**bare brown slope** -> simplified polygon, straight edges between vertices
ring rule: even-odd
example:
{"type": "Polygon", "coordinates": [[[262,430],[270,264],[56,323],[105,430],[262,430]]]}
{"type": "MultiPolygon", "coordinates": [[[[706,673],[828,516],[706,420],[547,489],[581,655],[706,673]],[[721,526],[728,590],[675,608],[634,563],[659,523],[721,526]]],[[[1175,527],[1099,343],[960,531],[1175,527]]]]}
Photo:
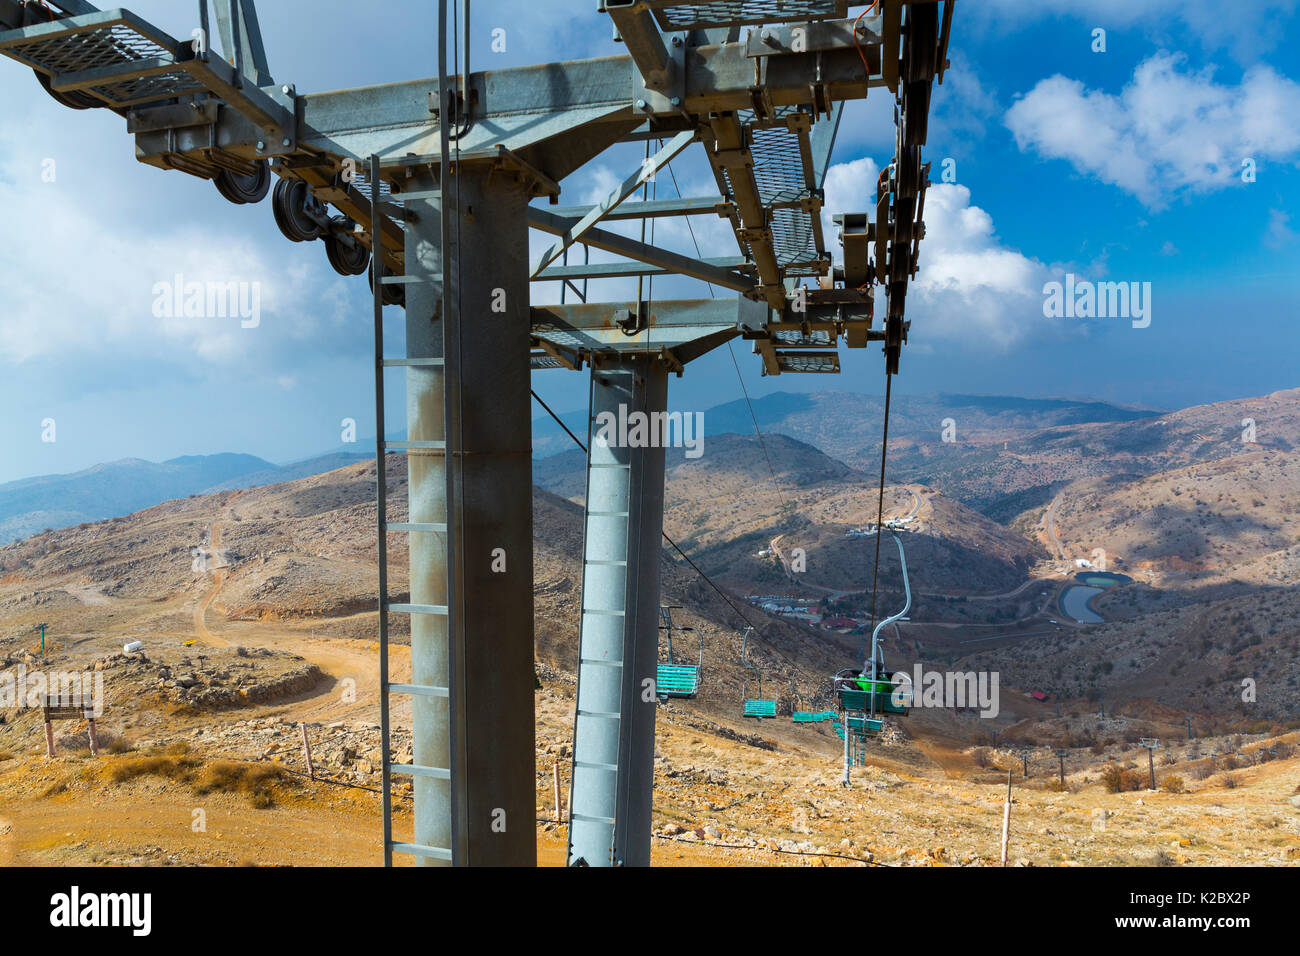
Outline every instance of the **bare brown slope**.
{"type": "MultiPolygon", "coordinates": [[[[787,554],[797,547],[805,551],[808,569],[800,582],[814,590],[859,591],[867,587],[867,539],[847,537],[848,531],[875,523],[878,511],[878,479],[834,459],[810,445],[782,435],[748,436],[726,434],[707,437],[703,456],[691,460],[680,451],[670,453],[666,476],[665,530],[710,573],[743,592],[788,586],[787,554]]],[[[911,536],[908,548],[917,550],[913,569],[917,588],[929,591],[1002,592],[1023,583],[1028,568],[1044,555],[1040,545],[947,497],[919,484],[911,489],[897,485],[886,488],[885,518],[914,517],[913,527],[923,533],[911,536]]],[[[556,492],[581,500],[581,456],[558,456],[538,464],[538,482],[556,492]]]]}
{"type": "Polygon", "coordinates": [[[1253,448],[1213,462],[1174,469],[1131,481],[1085,481],[1065,487],[1056,514],[1057,533],[1071,554],[1085,556],[1100,548],[1126,568],[1152,572],[1168,582],[1209,584],[1235,581],[1266,586],[1293,586],[1300,581],[1300,563],[1290,551],[1300,538],[1300,453],[1253,448]]]}
{"type": "MultiPolygon", "coordinates": [[[[131,516],[50,532],[0,549],[0,616],[7,630],[26,633],[43,620],[63,634],[126,630],[126,634],[193,627],[194,607],[206,621],[302,622],[336,635],[373,639],[376,576],[374,464],[363,464],[284,484],[168,502],[131,516]]],[[[678,622],[699,627],[705,636],[705,671],[699,707],[725,714],[737,709],[746,672],[739,662],[740,638],[746,619],[761,628],[752,653],[784,700],[792,676],[808,695],[831,672],[852,662],[851,646],[799,626],[773,619],[733,598],[744,617],[673,555],[663,567],[664,603],[685,605],[678,622]]],[[[538,659],[569,673],[575,668],[581,580],[582,509],[540,489],[534,495],[536,638],[538,659]]],[[[390,539],[390,595],[399,600],[407,588],[405,537],[394,533],[390,539]]],[[[403,520],[406,491],[400,456],[389,463],[390,520],[403,520]]],[[[394,620],[394,630],[400,640],[402,622],[394,620]]]]}

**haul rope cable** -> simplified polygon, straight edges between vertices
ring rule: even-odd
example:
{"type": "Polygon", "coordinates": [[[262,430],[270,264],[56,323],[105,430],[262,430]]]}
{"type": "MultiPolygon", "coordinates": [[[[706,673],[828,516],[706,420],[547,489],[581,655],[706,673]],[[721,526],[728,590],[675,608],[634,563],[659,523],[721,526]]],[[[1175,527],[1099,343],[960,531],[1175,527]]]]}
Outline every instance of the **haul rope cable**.
{"type": "Polygon", "coordinates": [[[873,575],[870,630],[874,632],[877,606],[877,591],[880,554],[880,543],[883,527],[883,504],[888,436],[892,386],[892,375],[887,368],[885,403],[883,419],[883,430],[878,507],[878,517],[876,525],[875,557],[873,575]]]}
{"type": "MultiPolygon", "coordinates": [[[[714,589],[717,593],[748,626],[754,626],[750,620],[712,580],[677,544],[666,532],[661,532],[663,538],[700,577],[714,589]]],[[[550,416],[566,433],[583,452],[587,453],[588,449],[539,395],[533,390],[532,396],[550,416]]]]}

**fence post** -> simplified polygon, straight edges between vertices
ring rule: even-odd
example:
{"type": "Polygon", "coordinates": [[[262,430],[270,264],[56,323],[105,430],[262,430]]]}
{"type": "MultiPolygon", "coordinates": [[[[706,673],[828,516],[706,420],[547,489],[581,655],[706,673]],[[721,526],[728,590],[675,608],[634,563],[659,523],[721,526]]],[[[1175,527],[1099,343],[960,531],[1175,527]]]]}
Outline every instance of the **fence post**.
{"type": "Polygon", "coordinates": [[[553,765],[553,782],[555,809],[555,822],[558,824],[563,822],[563,813],[560,782],[560,772],[559,763],[558,759],[553,765]]]}
{"type": "Polygon", "coordinates": [[[1012,794],[1012,774],[1009,770],[1008,775],[1006,802],[1005,800],[1001,850],[1001,865],[1006,868],[1008,860],[1009,829],[1011,814],[1012,794]]]}
{"type": "Polygon", "coordinates": [[[314,771],[307,728],[306,723],[300,722],[300,727],[303,745],[305,762],[309,779],[314,780],[314,771]]]}

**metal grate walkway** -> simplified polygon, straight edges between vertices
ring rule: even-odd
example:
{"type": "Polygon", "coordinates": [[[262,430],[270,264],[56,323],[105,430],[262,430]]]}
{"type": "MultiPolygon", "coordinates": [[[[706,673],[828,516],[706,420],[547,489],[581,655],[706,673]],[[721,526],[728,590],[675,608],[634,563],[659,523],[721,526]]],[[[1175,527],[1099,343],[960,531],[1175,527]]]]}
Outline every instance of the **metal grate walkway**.
{"type": "Polygon", "coordinates": [[[201,93],[208,88],[193,75],[194,67],[202,65],[192,60],[190,48],[127,12],[115,11],[39,24],[0,34],[0,53],[51,77],[53,87],[61,92],[82,91],[110,107],[119,108],[201,93]]]}
{"type": "Polygon", "coordinates": [[[680,30],[814,20],[845,16],[847,12],[847,0],[713,0],[701,3],[664,3],[656,7],[654,13],[664,30],[680,30]]]}

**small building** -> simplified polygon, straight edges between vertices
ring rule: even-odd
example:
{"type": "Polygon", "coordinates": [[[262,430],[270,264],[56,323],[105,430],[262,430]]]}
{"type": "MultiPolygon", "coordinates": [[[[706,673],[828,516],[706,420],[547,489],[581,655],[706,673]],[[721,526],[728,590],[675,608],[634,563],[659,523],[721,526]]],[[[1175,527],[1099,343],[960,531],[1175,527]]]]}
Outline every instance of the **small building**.
{"type": "Polygon", "coordinates": [[[1034,699],[1040,702],[1045,702],[1049,699],[1049,695],[1043,692],[1037,691],[1032,691],[1029,696],[1034,699]]]}
{"type": "Polygon", "coordinates": [[[851,619],[841,616],[833,616],[822,619],[821,626],[826,629],[832,629],[850,630],[858,628],[858,623],[851,619]]]}

